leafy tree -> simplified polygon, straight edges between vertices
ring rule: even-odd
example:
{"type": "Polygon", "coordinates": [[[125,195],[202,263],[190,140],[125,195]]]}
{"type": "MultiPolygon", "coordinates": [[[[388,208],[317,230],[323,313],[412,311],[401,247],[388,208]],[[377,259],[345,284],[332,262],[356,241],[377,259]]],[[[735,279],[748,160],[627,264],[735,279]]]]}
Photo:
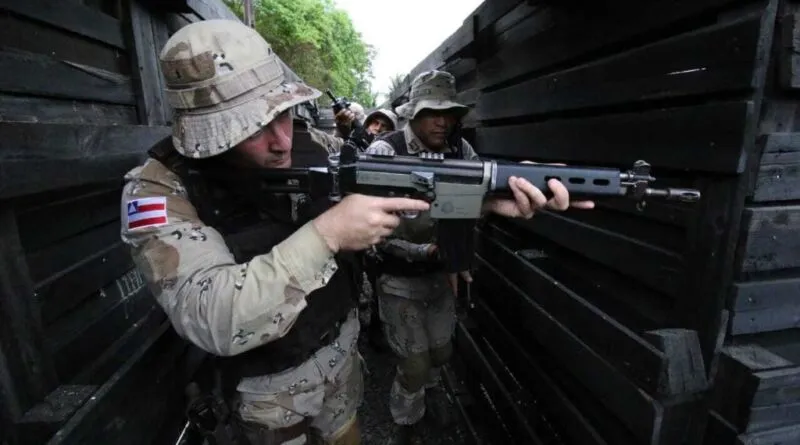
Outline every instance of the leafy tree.
{"type": "MultiPolygon", "coordinates": [[[[333,0],[253,0],[253,11],[255,28],[270,44],[279,57],[307,83],[321,90],[330,89],[336,97],[345,96],[369,108],[375,106],[375,95],[371,90],[372,64],[375,54],[374,48],[363,41],[360,34],[355,29],[349,16],[346,12],[335,7],[333,0]]],[[[242,19],[243,7],[241,0],[225,0],[226,4],[242,19]]],[[[318,101],[323,105],[330,105],[330,99],[324,94],[318,101]]]]}
{"type": "Polygon", "coordinates": [[[399,92],[404,88],[408,75],[397,74],[390,78],[390,83],[388,97],[393,98],[399,94],[399,92]]]}

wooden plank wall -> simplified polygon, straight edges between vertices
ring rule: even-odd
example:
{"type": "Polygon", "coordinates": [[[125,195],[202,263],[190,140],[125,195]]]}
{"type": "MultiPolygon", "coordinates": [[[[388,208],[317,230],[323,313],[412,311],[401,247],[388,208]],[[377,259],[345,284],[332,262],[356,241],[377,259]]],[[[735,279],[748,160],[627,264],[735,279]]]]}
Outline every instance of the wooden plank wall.
{"type": "MultiPolygon", "coordinates": [[[[489,219],[478,231],[477,271],[467,318],[457,328],[459,358],[455,365],[478,401],[472,415],[493,420],[492,440],[544,444],[553,436],[574,444],[701,444],[708,426],[707,443],[751,443],[797,432],[784,426],[797,422],[798,301],[796,186],[797,177],[796,90],[798,85],[796,3],[773,0],[744,1],[710,0],[685,2],[629,1],[602,2],[486,0],[455,32],[409,74],[409,80],[428,68],[453,72],[461,100],[474,108],[467,118],[467,137],[484,157],[628,168],[639,158],[650,162],[659,185],[700,188],[704,201],[697,206],[651,201],[642,209],[623,199],[602,200],[592,212],[542,213],[529,222],[489,219]],[[757,364],[741,362],[735,348],[758,348],[765,358],[757,364]],[[732,441],[714,442],[720,423],[733,424],[732,441]],[[735,419],[718,405],[736,399],[735,419]],[[736,436],[756,428],[760,436],[736,436]],[[779,402],[785,410],[766,405],[779,402]]],[[[395,107],[406,100],[407,88],[390,100],[395,107]]]]}
{"type": "Polygon", "coordinates": [[[0,73],[0,279],[0,440],[3,444],[148,443],[160,434],[174,438],[177,425],[166,425],[167,413],[182,412],[183,386],[205,356],[176,336],[119,239],[120,196],[123,173],[140,163],[150,145],[169,134],[171,112],[162,95],[156,55],[172,31],[198,17],[190,12],[174,14],[159,13],[137,0],[32,0],[28,1],[0,0],[0,62],[4,68],[0,73]]]}
{"type": "Polygon", "coordinates": [[[797,54],[800,49],[800,15],[797,2],[785,2],[780,5],[773,49],[773,60],[764,100],[764,115],[760,122],[759,163],[749,176],[748,197],[743,214],[741,234],[738,240],[733,284],[730,289],[726,307],[730,311],[729,338],[720,360],[712,400],[708,436],[729,437],[728,443],[800,443],[800,259],[800,205],[800,192],[797,187],[800,173],[800,121],[797,117],[797,89],[800,85],[797,54]]]}

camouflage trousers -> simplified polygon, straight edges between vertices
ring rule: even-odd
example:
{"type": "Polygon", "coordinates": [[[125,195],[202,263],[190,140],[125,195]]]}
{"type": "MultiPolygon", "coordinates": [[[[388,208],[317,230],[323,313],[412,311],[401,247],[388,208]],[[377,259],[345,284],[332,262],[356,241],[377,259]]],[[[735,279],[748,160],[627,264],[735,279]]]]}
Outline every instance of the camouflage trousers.
{"type": "MultiPolygon", "coordinates": [[[[238,413],[242,421],[264,426],[268,430],[286,429],[308,421],[311,433],[322,438],[327,443],[358,443],[349,441],[339,442],[342,436],[351,434],[351,430],[357,427],[356,414],[363,397],[362,359],[358,351],[357,342],[360,328],[356,311],[353,311],[340,329],[340,334],[332,344],[321,349],[307,361],[296,367],[277,374],[243,379],[237,387],[240,402],[238,413]]],[[[287,445],[297,445],[316,443],[304,433],[294,439],[283,443],[287,445]]]]}
{"type": "Polygon", "coordinates": [[[360,288],[358,303],[359,319],[361,326],[366,326],[371,323],[373,311],[375,310],[373,302],[373,288],[368,276],[366,273],[362,273],[362,277],[361,290],[360,288]]]}
{"type": "Polygon", "coordinates": [[[452,351],[451,339],[455,328],[455,297],[442,273],[410,278],[383,275],[378,279],[379,312],[387,340],[392,350],[400,358],[390,393],[390,412],[395,423],[408,425],[418,422],[425,414],[425,390],[439,385],[441,367],[449,361],[452,351]]]}

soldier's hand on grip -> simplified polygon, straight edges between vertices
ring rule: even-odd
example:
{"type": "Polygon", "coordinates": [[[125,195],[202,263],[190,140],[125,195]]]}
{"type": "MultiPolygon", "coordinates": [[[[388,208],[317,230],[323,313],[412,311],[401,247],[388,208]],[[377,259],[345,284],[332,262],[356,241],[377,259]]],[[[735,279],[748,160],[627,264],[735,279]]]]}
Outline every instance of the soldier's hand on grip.
{"type": "Polygon", "coordinates": [[[393,213],[403,211],[423,211],[429,209],[429,204],[425,201],[403,198],[383,198],[354,194],[346,197],[339,203],[316,218],[314,224],[330,248],[335,252],[341,250],[362,250],[376,244],[391,233],[400,224],[400,218],[393,213]]]}

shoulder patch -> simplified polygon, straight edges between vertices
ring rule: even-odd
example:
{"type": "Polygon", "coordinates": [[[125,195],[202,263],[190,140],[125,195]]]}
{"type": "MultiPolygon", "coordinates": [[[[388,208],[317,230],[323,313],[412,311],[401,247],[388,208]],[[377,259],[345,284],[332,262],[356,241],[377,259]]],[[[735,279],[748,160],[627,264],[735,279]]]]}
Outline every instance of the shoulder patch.
{"type": "Polygon", "coordinates": [[[127,202],[126,222],[125,223],[128,230],[141,229],[141,228],[162,226],[168,224],[167,211],[167,198],[162,196],[160,197],[150,197],[131,200],[127,202]]]}

